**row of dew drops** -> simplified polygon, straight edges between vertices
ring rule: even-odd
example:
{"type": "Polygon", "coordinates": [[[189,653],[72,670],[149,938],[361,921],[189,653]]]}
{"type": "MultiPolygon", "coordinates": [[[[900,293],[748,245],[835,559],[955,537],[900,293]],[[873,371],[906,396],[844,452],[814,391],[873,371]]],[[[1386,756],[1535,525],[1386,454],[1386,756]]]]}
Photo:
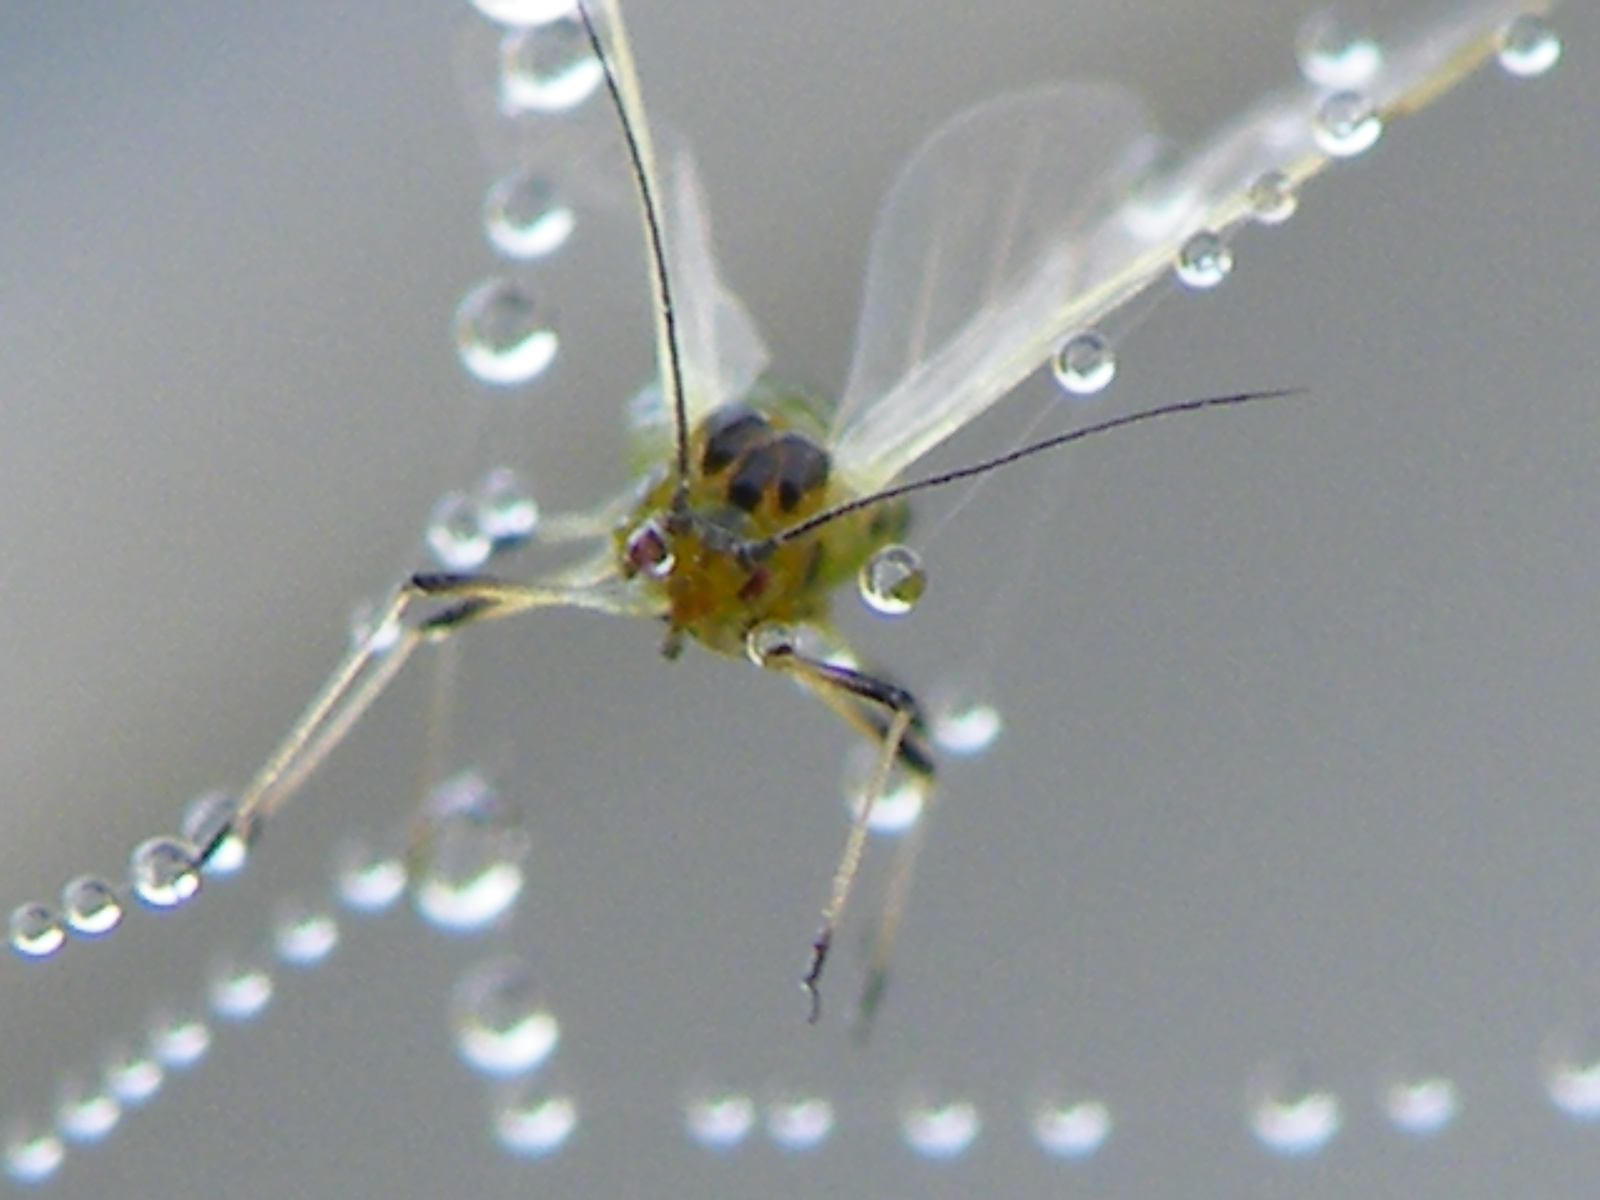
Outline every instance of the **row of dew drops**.
{"type": "MultiPolygon", "coordinates": [[[[345,935],[338,909],[360,918],[391,910],[410,887],[414,905],[432,926],[465,933],[492,929],[510,912],[522,888],[522,841],[498,839],[492,854],[458,844],[448,871],[429,865],[427,878],[412,880],[414,861],[373,841],[349,840],[336,856],[331,897],[278,904],[265,947],[223,960],[212,970],[202,998],[152,1013],[140,1037],[109,1045],[95,1070],[68,1076],[60,1083],[49,1122],[14,1117],[4,1126],[0,1165],[18,1183],[40,1183],[58,1174],[71,1149],[103,1144],[129,1113],[150,1103],[169,1081],[203,1061],[214,1039],[214,1023],[240,1025],[264,1014],[278,989],[271,963],[302,972],[329,960],[345,935]]],[[[552,1067],[563,1033],[537,974],[518,956],[500,953],[465,971],[451,997],[450,1020],[457,1057],[485,1082],[490,1135],[502,1150],[519,1159],[542,1160],[565,1149],[581,1125],[581,1106],[561,1067],[552,1067]]],[[[698,1084],[681,1091],[676,1117],[689,1144],[711,1153],[729,1153],[763,1134],[773,1148],[792,1153],[819,1151],[840,1129],[884,1122],[911,1155],[932,1161],[959,1159],[975,1149],[992,1121],[991,1112],[963,1091],[912,1085],[892,1097],[861,1097],[842,1105],[816,1089],[773,1086],[754,1091],[698,1084]]],[[[1336,1144],[1350,1114],[1346,1102],[1306,1070],[1273,1062],[1260,1067],[1243,1087],[1243,1128],[1265,1151],[1289,1159],[1313,1157],[1336,1144]]],[[[1042,1154],[1060,1161],[1099,1160],[1119,1124],[1141,1115],[1137,1103],[1119,1107],[1100,1092],[1045,1081],[1011,1115],[1042,1154]]],[[[1546,1040],[1539,1062],[1540,1087],[1550,1110],[1582,1125],[1600,1124],[1600,1039],[1573,1026],[1546,1040]]],[[[1418,1140],[1441,1137],[1457,1125],[1465,1109],[1462,1091],[1447,1073],[1394,1069],[1376,1088],[1377,1108],[1389,1128],[1418,1140]]],[[[486,781],[469,772],[440,786],[439,812],[479,824],[502,809],[486,781]]],[[[1186,1122],[1201,1114],[1175,1112],[1170,1097],[1161,1100],[1157,1123],[1186,1122]]],[[[1503,1108],[1491,1095],[1482,1106],[1490,1114],[1503,1108]]],[[[1154,1123],[1144,1118],[1134,1123],[1149,1134],[1154,1123]]],[[[224,858],[225,869],[243,862],[224,858]]]]}

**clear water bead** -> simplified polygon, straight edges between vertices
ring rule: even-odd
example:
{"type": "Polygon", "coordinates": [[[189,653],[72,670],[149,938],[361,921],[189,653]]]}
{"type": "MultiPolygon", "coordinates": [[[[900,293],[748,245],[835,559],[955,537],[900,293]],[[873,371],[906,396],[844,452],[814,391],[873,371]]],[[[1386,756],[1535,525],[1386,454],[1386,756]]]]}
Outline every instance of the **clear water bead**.
{"type": "Polygon", "coordinates": [[[1108,1106],[1097,1100],[1082,1100],[1068,1101],[1052,1099],[1040,1103],[1034,1111],[1031,1126],[1037,1144],[1049,1154],[1062,1158],[1087,1158],[1097,1152],[1112,1132],[1112,1119],[1108,1106]]]}
{"type": "Polygon", "coordinates": [[[426,528],[425,543],[435,562],[445,570],[457,572],[470,572],[482,567],[491,556],[495,545],[480,524],[478,505],[460,492],[449,492],[435,504],[426,528]]]}
{"type": "Polygon", "coordinates": [[[811,1150],[822,1144],[835,1128],[836,1117],[833,1105],[826,1099],[815,1096],[791,1096],[773,1100],[767,1107],[766,1127],[769,1138],[776,1145],[786,1150],[797,1151],[811,1150]]]}
{"type": "Polygon", "coordinates": [[[506,257],[521,261],[530,261],[546,257],[560,249],[570,237],[576,222],[574,210],[562,200],[555,186],[542,174],[521,170],[496,182],[487,193],[484,206],[484,228],[492,247],[506,257]]]}
{"type": "Polygon", "coordinates": [[[924,1157],[944,1159],[959,1156],[971,1146],[981,1130],[981,1119],[977,1109],[971,1102],[952,1100],[940,1103],[914,1102],[906,1106],[902,1114],[901,1127],[904,1139],[911,1149],[924,1157]]]}
{"type": "Polygon", "coordinates": [[[50,1129],[39,1130],[16,1124],[7,1131],[3,1150],[6,1173],[19,1183],[31,1184],[40,1182],[55,1174],[65,1160],[65,1148],[60,1138],[50,1129]]]}
{"type": "Polygon", "coordinates": [[[352,840],[345,843],[338,853],[335,871],[336,886],[339,897],[346,906],[358,912],[376,912],[390,907],[404,892],[407,881],[406,867],[400,856],[382,852],[365,842],[352,840]]]}
{"type": "Polygon", "coordinates": [[[566,1095],[541,1096],[529,1094],[526,1083],[511,1087],[497,1106],[493,1116],[495,1137],[503,1148],[519,1157],[542,1158],[554,1153],[566,1143],[577,1126],[578,1114],[576,1103],[566,1095]]]}
{"type": "Polygon", "coordinates": [[[148,906],[162,909],[178,906],[190,899],[199,891],[201,879],[195,864],[194,847],[178,839],[159,837],[146,840],[135,849],[130,857],[129,882],[136,896],[148,906]]]}
{"type": "Polygon", "coordinates": [[[160,1013],[151,1022],[149,1036],[149,1050],[154,1059],[166,1069],[184,1069],[200,1061],[211,1045],[211,1030],[201,1019],[179,1013],[160,1013]]]}
{"type": "Polygon", "coordinates": [[[501,40],[499,74],[501,107],[507,114],[532,113],[553,114],[569,111],[585,102],[604,81],[604,69],[593,53],[586,28],[575,15],[565,15],[539,25],[508,30],[501,40]]]}
{"type": "Polygon", "coordinates": [[[165,1070],[152,1055],[132,1051],[125,1048],[116,1048],[107,1053],[103,1076],[108,1091],[124,1105],[131,1106],[144,1103],[156,1094],[165,1078],[165,1070]]]}
{"type": "Polygon", "coordinates": [[[745,1140],[755,1123],[755,1105],[749,1096],[734,1091],[692,1096],[685,1105],[685,1124],[690,1137],[703,1147],[716,1150],[730,1149],[745,1140]]]}
{"type": "Polygon", "coordinates": [[[1249,1126],[1260,1143],[1270,1150],[1287,1156],[1300,1156],[1314,1153],[1325,1147],[1339,1131],[1342,1123],[1341,1105],[1337,1096],[1324,1089],[1292,1086],[1269,1076],[1259,1081],[1252,1089],[1248,1113],[1249,1126]]]}
{"type": "Polygon", "coordinates": [[[897,616],[909,613],[926,593],[927,574],[919,555],[910,547],[900,544],[893,544],[877,550],[863,566],[858,577],[858,588],[863,601],[875,611],[884,615],[897,616]]]}
{"type": "Polygon", "coordinates": [[[1567,1028],[1547,1041],[1542,1054],[1543,1083],[1550,1101],[1559,1111],[1576,1120],[1590,1122],[1600,1119],[1600,1039],[1591,1027],[1567,1028]]]}
{"type": "Polygon", "coordinates": [[[496,551],[527,541],[537,529],[540,513],[537,502],[516,471],[507,467],[498,467],[489,471],[474,490],[473,497],[477,510],[477,521],[480,531],[492,541],[496,551]]]}
{"type": "Polygon", "coordinates": [[[1313,122],[1313,138],[1323,151],[1333,157],[1344,158],[1357,156],[1369,149],[1378,141],[1382,131],[1382,122],[1367,97],[1356,91],[1340,91],[1327,96],[1319,106],[1313,122]]]}
{"type": "Polygon", "coordinates": [[[524,862],[531,848],[527,831],[515,821],[489,784],[475,773],[465,772],[438,786],[428,800],[431,826],[418,855],[420,863],[412,899],[419,913],[436,926],[458,932],[476,931],[494,923],[509,911],[524,887],[524,862]]]}
{"type": "Polygon", "coordinates": [[[400,640],[403,630],[402,622],[392,614],[389,596],[382,601],[362,600],[353,606],[349,620],[349,635],[352,649],[364,648],[373,656],[381,656],[394,647],[400,640]]]}
{"type": "Polygon", "coordinates": [[[101,1141],[115,1129],[122,1115],[122,1105],[98,1080],[91,1083],[74,1079],[63,1083],[59,1090],[56,1112],[56,1127],[64,1138],[80,1145],[101,1141]]]}
{"type": "Polygon", "coordinates": [[[1223,239],[1214,232],[1202,231],[1191,235],[1180,249],[1174,265],[1175,275],[1183,285],[1193,290],[1207,290],[1215,287],[1225,280],[1232,270],[1234,260],[1231,250],[1223,239]]]}
{"type": "Polygon", "coordinates": [[[102,879],[91,876],[80,876],[69,882],[63,889],[61,900],[62,913],[66,924],[77,935],[90,937],[101,936],[116,928],[123,916],[122,903],[112,885],[102,879]]]}
{"type": "Polygon", "coordinates": [[[313,966],[325,960],[339,943],[339,927],[333,916],[324,910],[296,901],[284,901],[279,907],[273,934],[273,946],[280,960],[294,966],[313,966]]]}
{"type": "Polygon", "coordinates": [[[935,744],[948,754],[960,757],[973,757],[984,753],[995,743],[1003,729],[1003,719],[998,708],[961,688],[948,687],[937,691],[930,706],[930,735],[935,744]]]}
{"type": "Polygon", "coordinates": [[[1561,58],[1562,44],[1558,34],[1544,17],[1534,14],[1525,14],[1512,19],[1501,32],[1497,61],[1506,72],[1517,77],[1534,77],[1549,71],[1561,58]]]}
{"type": "Polygon", "coordinates": [[[51,956],[61,949],[66,939],[65,929],[55,910],[36,902],[21,904],[11,913],[9,921],[9,938],[12,949],[22,957],[35,959],[51,956]]]}
{"type": "Polygon", "coordinates": [[[490,21],[512,27],[540,25],[569,16],[575,11],[575,0],[471,0],[472,7],[490,21]]]}
{"type": "Polygon", "coordinates": [[[1117,367],[1115,353],[1109,341],[1098,331],[1079,332],[1066,340],[1052,359],[1051,368],[1054,379],[1062,390],[1073,396],[1091,396],[1104,391],[1114,379],[1117,367]]]}
{"type": "Polygon", "coordinates": [[[247,861],[249,847],[247,839],[232,825],[237,812],[237,798],[223,791],[211,791],[196,797],[186,808],[180,827],[182,838],[203,854],[209,846],[210,851],[201,868],[204,873],[213,877],[231,875],[241,870],[247,861]]]}
{"type": "Polygon", "coordinates": [[[798,636],[794,628],[780,622],[770,621],[755,625],[746,636],[746,653],[751,662],[758,667],[766,667],[776,660],[796,653],[798,636]]]}
{"type": "MultiPolygon", "coordinates": [[[[873,802],[868,827],[873,833],[891,836],[906,833],[920,820],[927,798],[926,782],[910,775],[896,762],[891,767],[886,785],[873,802]]],[[[867,802],[869,792],[876,782],[881,748],[876,744],[858,743],[846,752],[843,775],[843,791],[849,813],[853,820],[867,802]]]]}
{"type": "Polygon", "coordinates": [[[1368,34],[1331,13],[1321,13],[1307,20],[1301,27],[1296,40],[1296,57],[1302,76],[1310,83],[1322,88],[1351,89],[1366,86],[1382,66],[1384,56],[1381,46],[1368,34]]]}
{"type": "Polygon", "coordinates": [[[560,1040],[559,1023],[544,1005],[540,989],[532,971],[520,960],[509,957],[486,962],[468,972],[457,986],[452,1001],[453,1021],[458,1052],[466,1065],[490,1075],[507,1076],[534,1071],[546,1061],[560,1040]]]}
{"type": "Polygon", "coordinates": [[[1460,1110],[1460,1098],[1455,1086],[1449,1079],[1430,1077],[1395,1081],[1386,1088],[1383,1095],[1383,1107],[1392,1124],[1401,1131],[1420,1136],[1438,1133],[1451,1123],[1460,1110]]]}
{"type": "Polygon", "coordinates": [[[1298,194],[1291,180],[1282,171],[1270,170],[1260,175],[1251,183],[1248,194],[1252,218],[1260,225],[1276,225],[1284,223],[1294,214],[1298,205],[1298,194]]]}
{"type": "Polygon", "coordinates": [[[477,379],[493,385],[512,386],[528,383],[544,372],[555,358],[560,341],[540,302],[517,282],[496,278],[482,283],[463,298],[456,312],[454,326],[458,354],[465,369],[477,379]]]}
{"type": "Polygon", "coordinates": [[[241,961],[230,961],[219,966],[212,975],[209,988],[209,998],[212,1010],[219,1016],[229,1020],[248,1020],[263,1011],[272,998],[274,986],[271,976],[260,966],[241,961]]]}

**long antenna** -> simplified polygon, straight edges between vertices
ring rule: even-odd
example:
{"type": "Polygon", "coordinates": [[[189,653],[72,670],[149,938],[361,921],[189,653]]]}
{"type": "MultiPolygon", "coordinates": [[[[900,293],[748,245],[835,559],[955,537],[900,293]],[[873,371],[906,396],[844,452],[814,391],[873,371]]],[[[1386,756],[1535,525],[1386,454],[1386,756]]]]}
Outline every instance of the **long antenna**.
{"type": "Polygon", "coordinates": [[[895,486],[841,503],[765,539],[752,543],[747,552],[753,558],[764,558],[782,545],[796,540],[835,520],[866,508],[915,493],[977,477],[1060,447],[1129,426],[1171,416],[1304,394],[1303,387],[1239,393],[1177,402],[1132,414],[1124,415],[1046,438],[987,460],[895,486]]]}
{"type": "Polygon", "coordinates": [[[689,432],[676,318],[664,246],[660,205],[655,191],[653,146],[637,85],[637,79],[621,14],[615,4],[608,5],[607,13],[613,49],[607,50],[589,10],[590,0],[577,0],[576,7],[594,55],[601,67],[628,154],[638,195],[650,267],[655,329],[663,395],[673,414],[676,464],[676,485],[672,505],[674,512],[685,508],[690,471],[689,432]]]}

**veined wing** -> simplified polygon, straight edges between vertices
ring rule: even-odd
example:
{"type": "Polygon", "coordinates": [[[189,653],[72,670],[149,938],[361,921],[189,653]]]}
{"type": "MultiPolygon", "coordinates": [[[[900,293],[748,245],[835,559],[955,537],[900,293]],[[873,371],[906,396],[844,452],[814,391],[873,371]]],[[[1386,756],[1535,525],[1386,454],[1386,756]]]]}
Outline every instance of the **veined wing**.
{"type": "Polygon", "coordinates": [[[936,132],[912,157],[887,196],[873,235],[856,354],[835,420],[834,465],[863,491],[874,490],[1008,392],[1045,359],[1061,335],[1061,300],[1081,293],[1091,234],[1131,192],[1160,148],[1138,100],[1124,89],[1065,83],[1001,97],[969,110],[936,132]]]}
{"type": "MultiPolygon", "coordinates": [[[[687,414],[691,428],[713,410],[747,393],[768,363],[769,353],[750,315],[719,276],[713,254],[704,195],[688,143],[671,130],[663,130],[655,186],[663,227],[664,248],[675,317],[676,340],[687,414]]],[[[657,403],[632,412],[637,434],[659,451],[671,443],[671,411],[668,405],[657,403]]],[[[654,395],[657,402],[665,392],[658,390],[654,395]]]]}
{"type": "Polygon", "coordinates": [[[1067,85],[1038,89],[983,104],[940,130],[914,156],[886,200],[874,236],[857,353],[836,422],[833,452],[836,469],[862,492],[876,491],[1023,381],[1073,332],[1091,328],[1168,270],[1189,238],[1204,230],[1224,235],[1252,215],[1264,180],[1291,191],[1339,157],[1362,149],[1362,121],[1370,115],[1373,138],[1388,118],[1421,108],[1495,54],[1507,22],[1531,9],[1526,0],[1485,0],[1381,50],[1354,92],[1310,81],[1266,98],[1166,173],[1147,174],[1152,140],[1132,99],[1117,90],[1067,85]],[[1340,146],[1340,122],[1351,125],[1350,141],[1340,146]],[[1347,101],[1351,111],[1328,113],[1328,104],[1347,101]]]}
{"type": "Polygon", "coordinates": [[[668,135],[662,140],[669,149],[664,157],[657,154],[620,9],[614,0],[592,0],[588,5],[608,46],[622,120],[632,138],[644,184],[658,205],[667,279],[663,282],[652,269],[660,404],[670,422],[681,390],[686,421],[690,427],[727,399],[748,389],[765,365],[768,354],[746,311],[721,282],[712,257],[705,206],[692,158],[681,139],[668,135]],[[676,326],[669,329],[666,319],[670,301],[676,326]]]}

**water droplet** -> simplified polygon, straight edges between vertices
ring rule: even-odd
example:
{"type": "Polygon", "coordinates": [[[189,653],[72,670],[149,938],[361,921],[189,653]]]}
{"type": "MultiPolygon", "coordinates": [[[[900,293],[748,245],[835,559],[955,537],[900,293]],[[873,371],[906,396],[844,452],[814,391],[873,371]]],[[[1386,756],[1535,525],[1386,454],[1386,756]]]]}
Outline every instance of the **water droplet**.
{"type": "Polygon", "coordinates": [[[518,823],[484,779],[469,771],[438,786],[428,800],[432,824],[418,853],[419,864],[412,901],[421,915],[441,928],[459,932],[478,930],[503,917],[520,894],[524,883],[523,863],[530,849],[527,831],[518,823]]]}
{"type": "Polygon", "coordinates": [[[1174,268],[1178,280],[1185,286],[1194,290],[1207,290],[1215,287],[1226,279],[1233,267],[1233,256],[1230,248],[1220,236],[1210,231],[1203,231],[1194,234],[1185,241],[1178,254],[1174,268]]]}
{"type": "Polygon", "coordinates": [[[1036,1142],[1046,1152],[1061,1158],[1088,1158],[1097,1152],[1109,1136],[1112,1128],[1112,1119],[1108,1107],[1099,1100],[1050,1098],[1040,1102],[1034,1110],[1031,1125],[1036,1142]]]}
{"type": "Polygon", "coordinates": [[[1248,195],[1252,216],[1259,225],[1277,225],[1286,222],[1296,211],[1298,204],[1298,193],[1293,183],[1286,174],[1277,170],[1269,170],[1256,177],[1249,187],[1248,195]]]}
{"type": "Polygon", "coordinates": [[[237,810],[237,798],[221,791],[210,791],[196,797],[187,807],[180,825],[181,836],[202,855],[210,848],[201,868],[205,875],[226,876],[240,871],[247,861],[249,846],[247,840],[232,826],[237,810]]]}
{"type": "Polygon", "coordinates": [[[925,1157],[943,1159],[954,1158],[965,1152],[975,1140],[982,1128],[978,1109],[968,1101],[950,1100],[941,1102],[914,1101],[905,1106],[901,1120],[902,1134],[908,1146],[915,1152],[925,1157]]]}
{"type": "Polygon", "coordinates": [[[435,504],[426,529],[425,544],[437,563],[448,571],[469,572],[484,566],[494,549],[493,541],[480,526],[478,505],[460,492],[449,492],[435,504]]]}
{"type": "Polygon", "coordinates": [[[876,551],[862,567],[857,581],[861,597],[870,608],[884,615],[897,616],[910,612],[924,595],[927,585],[927,574],[919,555],[909,547],[901,544],[891,544],[876,551]]]}
{"type": "Polygon", "coordinates": [[[574,210],[562,200],[553,184],[541,174],[521,171],[501,179],[491,187],[485,199],[484,226],[490,243],[501,254],[520,261],[536,260],[552,254],[566,243],[575,226],[574,210]]]}
{"type": "Polygon", "coordinates": [[[124,1105],[132,1106],[144,1103],[158,1091],[165,1077],[164,1069],[152,1056],[119,1047],[109,1051],[106,1058],[103,1076],[108,1092],[124,1105]]]}
{"type": "Polygon", "coordinates": [[[1379,139],[1382,132],[1382,122],[1367,98],[1359,92],[1341,90],[1325,98],[1319,107],[1313,123],[1313,137],[1319,147],[1331,157],[1345,158],[1356,156],[1371,148],[1379,139]]]}
{"type": "Polygon", "coordinates": [[[123,914],[122,904],[111,884],[99,878],[91,876],[79,876],[65,885],[61,898],[61,907],[65,922],[72,931],[80,936],[93,937],[101,936],[113,930],[121,921],[123,914]]]}
{"type": "Polygon", "coordinates": [[[176,1013],[160,1013],[151,1021],[149,1039],[150,1054],[166,1069],[184,1069],[199,1061],[210,1047],[211,1031],[205,1023],[197,1018],[176,1013]]]}
{"type": "Polygon", "coordinates": [[[575,0],[471,0],[472,6],[483,16],[493,22],[509,26],[536,26],[569,16],[575,11],[575,0]]]}
{"type": "Polygon", "coordinates": [[[569,1140],[579,1120],[576,1103],[566,1095],[535,1095],[526,1080],[509,1087],[493,1114],[495,1138],[506,1150],[521,1157],[540,1158],[556,1152],[569,1140]]]}
{"type": "Polygon", "coordinates": [[[212,1010],[219,1016],[231,1020],[248,1020],[263,1011],[272,998],[274,987],[271,976],[261,967],[240,961],[231,961],[223,964],[212,973],[209,989],[209,997],[212,1010]]]}
{"type": "Polygon", "coordinates": [[[1586,1122],[1600,1120],[1600,1052],[1596,1048],[1600,1042],[1592,1029],[1568,1028],[1546,1042],[1543,1055],[1543,1073],[1546,1092],[1554,1106],[1569,1117],[1586,1122]]]}
{"type": "Polygon", "coordinates": [[[65,1157],[65,1146],[52,1129],[39,1130],[18,1124],[8,1128],[4,1148],[5,1171],[15,1180],[22,1183],[36,1183],[47,1179],[59,1169],[65,1157]]]}
{"type": "Polygon", "coordinates": [[[536,530],[539,518],[539,508],[532,494],[513,469],[502,467],[489,471],[474,491],[474,500],[478,510],[477,522],[480,530],[492,540],[496,551],[527,541],[536,530]]]}
{"type": "Polygon", "coordinates": [[[1296,42],[1296,55],[1302,77],[1319,88],[1350,89],[1366,86],[1383,64],[1382,47],[1367,34],[1333,14],[1323,13],[1309,19],[1301,26],[1296,42]]]}
{"type": "Polygon", "coordinates": [[[452,1003],[457,1050],[467,1065],[491,1075],[512,1075],[531,1071],[541,1066],[557,1046],[560,1034],[558,1022],[545,1006],[531,969],[515,958],[499,958],[472,969],[456,987],[452,1003]]]}
{"type": "MultiPolygon", "coordinates": [[[[928,782],[906,772],[897,761],[891,768],[886,786],[873,804],[867,827],[874,833],[885,835],[899,835],[911,829],[921,817],[928,795],[928,782]]],[[[853,818],[859,813],[876,778],[880,749],[876,744],[858,743],[846,752],[843,775],[843,791],[848,810],[853,818]]]]}
{"type": "Polygon", "coordinates": [[[280,905],[274,932],[274,947],[279,958],[286,963],[297,966],[311,966],[324,961],[339,943],[339,927],[333,916],[325,911],[297,901],[286,901],[280,905]]]}
{"type": "Polygon", "coordinates": [[[987,751],[997,740],[1003,728],[1003,719],[998,709],[961,686],[947,686],[937,690],[930,705],[930,734],[935,745],[948,754],[959,757],[974,757],[987,751]]]}
{"type": "Polygon", "coordinates": [[[380,601],[362,600],[353,607],[349,621],[350,642],[352,649],[364,648],[374,656],[382,656],[395,646],[400,639],[403,627],[401,621],[392,611],[389,596],[380,601]]]}
{"type": "Polygon", "coordinates": [[[626,562],[632,570],[652,579],[666,579],[673,573],[676,561],[667,532],[660,521],[653,517],[642,522],[629,533],[624,548],[626,562]]]}
{"type": "Polygon", "coordinates": [[[405,864],[398,856],[381,852],[366,842],[351,840],[344,843],[338,855],[336,871],[336,885],[339,896],[346,906],[358,912],[376,912],[388,908],[403,894],[407,880],[405,864]]]}
{"type": "Polygon", "coordinates": [[[458,307],[455,318],[455,336],[459,358],[469,374],[486,383],[507,386],[525,384],[542,374],[556,357],[559,340],[540,303],[517,283],[503,279],[491,279],[469,292],[458,307]]]}
{"type": "Polygon", "coordinates": [[[97,1081],[92,1084],[76,1079],[68,1079],[59,1088],[56,1116],[57,1129],[63,1137],[74,1143],[83,1144],[98,1142],[111,1133],[121,1119],[122,1105],[97,1081]]]}
{"type": "Polygon", "coordinates": [[[769,621],[754,626],[746,636],[746,654],[753,664],[759,667],[767,667],[778,659],[790,656],[797,652],[797,633],[794,628],[781,622],[769,621]]]}
{"type": "Polygon", "coordinates": [[[1117,367],[1115,353],[1109,341],[1099,332],[1091,330],[1075,334],[1064,342],[1052,360],[1052,373],[1059,387],[1073,396],[1092,396],[1104,391],[1114,379],[1117,367]]]}
{"type": "Polygon", "coordinates": [[[1563,45],[1558,34],[1545,18],[1536,14],[1523,14],[1511,20],[1501,32],[1497,61],[1506,72],[1517,77],[1533,77],[1547,72],[1560,60],[1563,45]]]}
{"type": "Polygon", "coordinates": [[[1418,1077],[1395,1080],[1383,1092],[1383,1107],[1391,1122],[1401,1131],[1419,1136],[1437,1133],[1451,1123],[1460,1110],[1460,1101],[1456,1087],[1450,1080],[1439,1077],[1418,1077]]]}
{"type": "Polygon", "coordinates": [[[135,894],[147,905],[154,908],[170,908],[182,904],[194,896],[200,888],[200,875],[195,865],[195,854],[192,846],[177,839],[157,837],[149,839],[139,845],[130,856],[129,882],[135,894]]]}
{"type": "Polygon", "coordinates": [[[796,1151],[810,1150],[820,1145],[833,1131],[836,1119],[833,1105],[822,1097],[803,1095],[777,1098],[768,1104],[766,1115],[766,1129],[772,1142],[785,1150],[796,1151]]]}
{"type": "Polygon", "coordinates": [[[748,1136],[755,1122],[755,1106],[750,1097],[736,1092],[708,1093],[691,1097],[685,1107],[686,1128],[691,1138],[707,1149],[726,1150],[737,1146],[748,1136]]]}
{"type": "Polygon", "coordinates": [[[9,921],[9,939],[14,952],[26,958],[42,958],[55,954],[66,943],[65,931],[59,918],[54,910],[36,901],[20,905],[11,913],[9,921]]]}
{"type": "Polygon", "coordinates": [[[510,115],[526,112],[557,113],[571,110],[589,98],[604,80],[603,67],[593,53],[586,29],[576,17],[567,15],[534,27],[509,30],[500,41],[500,99],[502,108],[510,115]]]}
{"type": "Polygon", "coordinates": [[[1278,1071],[1268,1070],[1260,1074],[1250,1090],[1248,1117],[1251,1130],[1264,1146],[1280,1154],[1295,1156],[1312,1154],[1324,1148],[1339,1131],[1342,1121],[1341,1107],[1337,1096],[1326,1090],[1286,1080],[1278,1071]]]}

